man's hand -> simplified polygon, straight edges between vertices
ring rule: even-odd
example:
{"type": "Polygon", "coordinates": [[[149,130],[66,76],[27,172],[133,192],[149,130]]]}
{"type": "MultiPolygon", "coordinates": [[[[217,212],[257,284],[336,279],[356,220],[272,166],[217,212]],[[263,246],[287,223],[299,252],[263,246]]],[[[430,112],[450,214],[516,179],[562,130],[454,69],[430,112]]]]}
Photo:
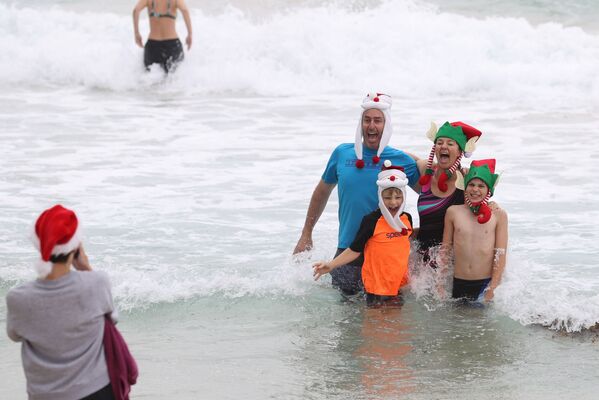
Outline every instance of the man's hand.
{"type": "Polygon", "coordinates": [[[186,38],[186,42],[188,51],[189,51],[192,45],[192,37],[193,36],[189,35],[186,38]]]}
{"type": "Polygon", "coordinates": [[[313,247],[313,242],[311,236],[306,235],[302,235],[298,241],[298,242],[293,252],[294,255],[302,252],[311,250],[313,247]]]}

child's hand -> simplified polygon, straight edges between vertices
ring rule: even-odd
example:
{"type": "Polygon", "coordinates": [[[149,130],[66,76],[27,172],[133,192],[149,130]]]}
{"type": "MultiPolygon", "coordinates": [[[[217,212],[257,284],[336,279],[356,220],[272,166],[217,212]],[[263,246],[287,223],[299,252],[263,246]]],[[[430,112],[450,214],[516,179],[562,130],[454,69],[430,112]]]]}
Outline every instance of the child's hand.
{"type": "Polygon", "coordinates": [[[326,262],[322,261],[318,262],[313,265],[313,274],[315,282],[317,280],[323,275],[330,272],[333,268],[330,267],[326,262]]]}
{"type": "Polygon", "coordinates": [[[494,289],[490,287],[489,287],[485,290],[484,295],[484,301],[487,303],[491,301],[493,299],[494,295],[494,289]]]}
{"type": "Polygon", "coordinates": [[[443,302],[449,299],[448,293],[447,292],[445,288],[442,283],[437,283],[436,286],[436,294],[438,298],[439,301],[443,302]]]}

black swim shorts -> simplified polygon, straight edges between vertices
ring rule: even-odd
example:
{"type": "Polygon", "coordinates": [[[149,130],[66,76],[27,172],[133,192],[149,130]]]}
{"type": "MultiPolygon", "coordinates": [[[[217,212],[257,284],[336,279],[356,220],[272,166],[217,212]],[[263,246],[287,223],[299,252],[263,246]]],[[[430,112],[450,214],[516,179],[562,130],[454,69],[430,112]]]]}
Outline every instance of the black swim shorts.
{"type": "Polygon", "coordinates": [[[151,64],[160,64],[165,72],[169,72],[176,64],[184,59],[183,47],[179,39],[162,40],[162,41],[149,39],[145,44],[144,53],[144,63],[147,70],[151,64]]]}
{"type": "Polygon", "coordinates": [[[466,280],[453,277],[453,285],[452,298],[456,299],[463,298],[472,301],[482,300],[483,293],[487,287],[491,280],[491,278],[482,279],[478,280],[466,280]]]}

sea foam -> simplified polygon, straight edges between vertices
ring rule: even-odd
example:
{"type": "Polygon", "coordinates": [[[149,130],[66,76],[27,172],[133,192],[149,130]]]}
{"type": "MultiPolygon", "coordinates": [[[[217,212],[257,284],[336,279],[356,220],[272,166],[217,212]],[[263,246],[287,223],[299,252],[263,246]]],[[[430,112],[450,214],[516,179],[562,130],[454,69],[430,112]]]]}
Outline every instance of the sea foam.
{"type": "MultiPolygon", "coordinates": [[[[230,5],[217,14],[203,13],[201,9],[193,9],[194,45],[177,73],[169,78],[169,89],[195,95],[211,96],[215,93],[286,96],[314,93],[366,91],[373,87],[384,87],[390,92],[415,97],[461,95],[475,99],[498,98],[539,107],[549,104],[566,106],[598,104],[599,94],[599,38],[576,27],[565,27],[557,23],[532,24],[522,18],[490,17],[480,19],[444,12],[424,3],[409,1],[392,0],[361,8],[349,8],[330,4],[282,9],[257,19],[230,5]]],[[[163,81],[162,73],[156,67],[150,75],[143,73],[142,50],[134,45],[130,16],[103,12],[72,12],[60,8],[40,9],[0,5],[0,85],[69,86],[115,91],[144,90],[163,81]]],[[[141,22],[142,36],[147,37],[147,22],[144,15],[141,22]]],[[[184,38],[185,28],[179,20],[179,34],[184,38]]]]}

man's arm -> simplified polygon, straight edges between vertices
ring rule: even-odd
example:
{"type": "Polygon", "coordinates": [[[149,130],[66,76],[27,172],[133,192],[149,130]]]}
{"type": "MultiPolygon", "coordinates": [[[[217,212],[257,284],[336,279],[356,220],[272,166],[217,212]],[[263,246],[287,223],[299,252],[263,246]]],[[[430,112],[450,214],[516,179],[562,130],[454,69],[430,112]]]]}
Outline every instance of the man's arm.
{"type": "Polygon", "coordinates": [[[184,0],[178,0],[177,3],[177,7],[181,12],[183,16],[187,32],[186,42],[188,51],[191,47],[192,43],[192,27],[190,15],[188,8],[184,0]]]}
{"type": "Polygon", "coordinates": [[[147,0],[139,0],[134,9],[133,10],[133,20],[134,34],[135,42],[139,47],[143,47],[142,39],[141,35],[139,31],[139,17],[140,13],[147,5],[147,0]]]}
{"type": "Polygon", "coordinates": [[[500,283],[506,264],[506,254],[508,239],[508,219],[507,214],[504,210],[500,209],[495,214],[497,218],[497,225],[495,231],[495,251],[492,271],[491,280],[484,296],[485,301],[490,301],[494,296],[494,291],[500,283]]]}
{"type": "Polygon", "coordinates": [[[321,215],[336,184],[327,184],[321,179],[317,185],[312,195],[309,205],[304,225],[301,236],[293,252],[293,254],[309,250],[313,247],[312,234],[313,229],[321,215]]]}

